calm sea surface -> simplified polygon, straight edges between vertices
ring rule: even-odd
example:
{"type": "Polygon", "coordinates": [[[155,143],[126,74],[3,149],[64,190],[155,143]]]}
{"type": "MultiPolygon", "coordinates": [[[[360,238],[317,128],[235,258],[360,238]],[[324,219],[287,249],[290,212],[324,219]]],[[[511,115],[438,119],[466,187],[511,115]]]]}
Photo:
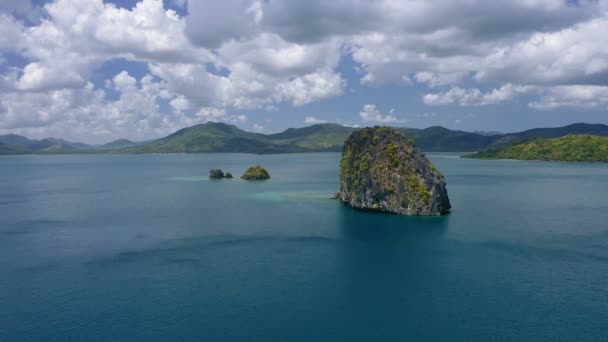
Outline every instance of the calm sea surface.
{"type": "Polygon", "coordinates": [[[0,342],[9,341],[445,341],[608,341],[608,164],[463,160],[455,154],[430,154],[431,159],[446,176],[453,210],[449,216],[436,218],[408,217],[357,212],[327,198],[337,189],[339,153],[256,156],[231,154],[157,155],[30,156],[0,157],[0,342]],[[217,181],[207,180],[208,169],[218,167],[239,177],[249,164],[265,165],[273,177],[270,181],[249,183],[238,179],[217,181]]]}

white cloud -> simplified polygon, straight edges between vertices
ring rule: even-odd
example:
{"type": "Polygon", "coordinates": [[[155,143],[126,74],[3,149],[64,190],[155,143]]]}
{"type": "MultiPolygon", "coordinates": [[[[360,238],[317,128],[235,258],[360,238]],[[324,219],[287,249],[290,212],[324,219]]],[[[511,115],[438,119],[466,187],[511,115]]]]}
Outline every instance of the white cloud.
{"type": "MultiPolygon", "coordinates": [[[[176,114],[172,115],[162,112],[159,105],[161,101],[179,102],[179,99],[170,94],[165,83],[155,81],[152,75],[147,75],[138,80],[124,70],[107,82],[108,89],[117,92],[118,96],[117,100],[108,100],[106,92],[88,83],[83,88],[68,88],[43,92],[8,92],[0,93],[0,103],[6,104],[5,109],[0,112],[0,132],[13,132],[35,137],[58,136],[74,140],[94,142],[103,142],[127,136],[133,139],[142,140],[158,137],[180,128],[200,122],[201,118],[184,114],[176,114]]],[[[219,115],[218,119],[227,121],[243,118],[219,115]]],[[[214,113],[210,113],[207,118],[213,117],[214,113]]]]}
{"type": "Polygon", "coordinates": [[[547,89],[538,101],[531,102],[529,106],[535,109],[542,110],[549,110],[563,107],[595,109],[593,108],[608,110],[608,86],[586,86],[577,85],[573,86],[561,86],[551,87],[547,89]]]}
{"type": "Polygon", "coordinates": [[[225,122],[235,124],[240,124],[244,123],[248,121],[248,117],[242,114],[240,115],[231,115],[227,114],[225,109],[216,108],[210,107],[202,107],[196,114],[197,119],[198,118],[199,122],[225,122]]]}
{"type": "MultiPolygon", "coordinates": [[[[362,82],[368,84],[400,83],[405,78],[414,77],[433,86],[455,84],[487,67],[500,67],[500,63],[492,64],[497,58],[488,58],[501,49],[512,46],[536,33],[549,34],[598,17],[605,17],[594,2],[582,1],[578,7],[561,0],[551,1],[505,1],[497,2],[477,0],[468,1],[428,0],[412,0],[405,6],[400,1],[375,1],[375,8],[379,8],[384,17],[376,21],[380,26],[352,36],[354,60],[362,65],[365,72],[362,82]]],[[[592,36],[580,37],[587,42],[598,41],[592,36]]],[[[376,13],[370,9],[369,13],[376,13]]]]}
{"type": "Polygon", "coordinates": [[[203,107],[197,112],[196,116],[200,118],[203,122],[212,121],[221,121],[225,117],[226,113],[224,109],[215,108],[211,107],[203,107]]]}
{"type": "Polygon", "coordinates": [[[483,92],[476,88],[467,89],[456,86],[445,92],[439,93],[430,93],[423,96],[423,100],[425,104],[435,106],[457,104],[461,106],[480,106],[497,104],[506,101],[510,100],[519,95],[532,92],[537,89],[537,87],[506,84],[498,88],[496,88],[487,92],[483,92]]]}
{"type": "Polygon", "coordinates": [[[191,109],[192,106],[189,100],[182,95],[180,95],[173,99],[170,103],[171,107],[172,107],[174,112],[177,113],[182,113],[190,109],[191,109]]]}
{"type": "Polygon", "coordinates": [[[246,115],[242,114],[238,115],[236,115],[232,120],[231,118],[231,122],[235,122],[243,123],[248,121],[248,117],[246,115]]]}
{"type": "Polygon", "coordinates": [[[391,123],[404,122],[404,120],[398,119],[394,114],[394,110],[391,110],[389,114],[383,116],[374,104],[365,104],[362,110],[359,114],[363,122],[391,123]]]}
{"type": "Polygon", "coordinates": [[[275,34],[264,33],[252,39],[243,41],[230,41],[224,44],[218,51],[224,64],[230,69],[243,65],[247,66],[259,73],[270,76],[294,76],[314,73],[322,69],[329,69],[337,66],[340,59],[340,42],[333,40],[315,44],[302,45],[288,42],[275,34]]]}
{"type": "Polygon", "coordinates": [[[535,33],[529,38],[515,44],[497,48],[492,53],[485,57],[476,73],[475,78],[484,81],[489,80],[503,82],[515,81],[529,84],[546,85],[582,84],[590,85],[605,84],[608,76],[608,45],[602,43],[605,39],[605,32],[608,32],[608,14],[603,16],[556,32],[544,33],[535,33]]]}
{"type": "MultiPolygon", "coordinates": [[[[13,129],[40,134],[64,131],[87,137],[85,127],[90,127],[99,137],[123,134],[143,136],[145,130],[161,134],[184,125],[210,120],[244,123],[249,121],[242,111],[257,109],[276,109],[285,103],[301,106],[344,94],[351,56],[360,75],[360,82],[365,86],[401,85],[424,89],[423,103],[433,106],[445,105],[478,106],[500,104],[525,95],[531,108],[546,110],[562,107],[605,109],[605,89],[608,85],[608,46],[603,43],[608,27],[608,1],[516,0],[496,2],[481,0],[412,0],[407,2],[391,0],[281,1],[244,0],[206,1],[164,0],[141,0],[128,10],[102,0],[50,0],[43,6],[26,1],[6,0],[0,2],[0,129],[13,129]],[[109,79],[107,88],[96,86],[106,62],[121,59],[146,65],[149,75],[137,79],[127,72],[101,76],[109,79]],[[187,8],[188,15],[182,17],[172,10],[166,10],[168,4],[187,8]]],[[[383,115],[375,105],[366,105],[359,114],[364,122],[392,123],[405,121],[392,112],[383,115]]]]}
{"type": "Polygon", "coordinates": [[[253,124],[252,127],[252,131],[257,133],[261,133],[264,132],[265,129],[264,126],[263,126],[259,124],[253,124]]]}
{"type": "Polygon", "coordinates": [[[309,116],[305,118],[304,122],[307,124],[318,124],[327,123],[327,120],[319,119],[313,116],[309,116]]]}
{"type": "MultiPolygon", "coordinates": [[[[142,0],[131,10],[119,8],[111,4],[104,4],[102,0],[81,1],[77,0],[56,0],[44,6],[48,17],[35,26],[21,29],[20,33],[23,37],[20,42],[23,49],[21,53],[31,61],[22,69],[21,74],[14,84],[14,88],[24,91],[40,91],[70,87],[78,88],[86,84],[93,71],[105,61],[117,57],[143,61],[193,61],[203,62],[213,60],[212,55],[204,50],[191,45],[184,34],[185,26],[184,20],[171,10],[165,10],[161,0],[142,0]]],[[[0,19],[0,30],[5,31],[4,19],[0,19]]],[[[15,31],[4,36],[16,36],[15,31]]],[[[13,31],[20,26],[12,25],[13,31]]]]}
{"type": "Polygon", "coordinates": [[[341,95],[345,86],[345,82],[340,75],[330,71],[323,71],[318,73],[308,74],[294,79],[290,81],[279,84],[276,88],[283,97],[292,101],[294,105],[299,106],[321,99],[329,97],[341,95]]]}
{"type": "Polygon", "coordinates": [[[234,86],[229,78],[211,74],[207,72],[204,65],[192,64],[170,63],[154,63],[149,65],[151,74],[165,81],[170,92],[184,96],[193,106],[207,106],[220,108],[228,106],[231,100],[231,93],[234,86]]]}
{"type": "Polygon", "coordinates": [[[187,28],[188,36],[195,42],[203,46],[213,48],[219,47],[223,43],[230,40],[239,40],[254,35],[256,31],[256,24],[260,21],[263,14],[260,1],[248,0],[223,0],[221,1],[192,1],[188,2],[190,15],[187,20],[187,28]]]}
{"type": "Polygon", "coordinates": [[[480,106],[497,104],[514,99],[519,96],[532,94],[540,97],[536,100],[532,101],[528,104],[530,108],[541,110],[551,110],[564,107],[608,110],[608,86],[578,85],[556,86],[543,87],[535,86],[526,86],[508,84],[486,92],[483,92],[476,88],[466,89],[458,87],[454,87],[447,91],[442,93],[432,93],[424,95],[423,100],[427,105],[436,106],[455,104],[462,106],[480,106]]]}

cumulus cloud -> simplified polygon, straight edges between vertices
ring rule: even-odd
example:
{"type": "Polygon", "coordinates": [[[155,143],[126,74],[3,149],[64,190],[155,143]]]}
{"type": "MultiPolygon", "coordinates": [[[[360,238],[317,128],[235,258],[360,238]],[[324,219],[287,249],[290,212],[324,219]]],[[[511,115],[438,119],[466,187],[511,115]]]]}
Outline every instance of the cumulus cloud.
{"type": "Polygon", "coordinates": [[[252,36],[256,31],[256,25],[261,19],[263,14],[261,1],[246,0],[224,0],[222,1],[192,1],[188,2],[190,15],[187,20],[187,33],[191,40],[200,45],[211,48],[216,48],[226,41],[235,40],[252,36]]]}
{"type": "Polygon", "coordinates": [[[152,82],[149,76],[137,80],[124,71],[108,82],[120,96],[115,102],[107,100],[105,90],[97,89],[90,82],[81,88],[68,88],[46,92],[21,92],[1,93],[0,102],[7,104],[7,110],[0,114],[0,130],[36,136],[45,132],[49,135],[55,135],[82,140],[101,142],[120,137],[146,138],[181,125],[184,121],[168,117],[159,111],[157,100],[163,96],[163,89],[152,82]]]}
{"type": "Polygon", "coordinates": [[[309,116],[305,118],[304,122],[307,124],[318,124],[327,123],[327,120],[319,119],[313,116],[309,116]]]}
{"type": "Polygon", "coordinates": [[[157,81],[150,73],[138,80],[126,71],[122,71],[106,82],[107,89],[96,89],[90,82],[81,88],[67,88],[45,92],[12,92],[0,93],[0,102],[6,106],[0,112],[0,132],[14,132],[30,136],[55,135],[75,140],[83,140],[91,142],[103,142],[127,136],[133,139],[140,140],[154,138],[193,124],[209,121],[221,121],[233,123],[244,123],[248,118],[244,115],[228,115],[224,109],[209,107],[200,107],[194,112],[186,112],[192,105],[182,96],[174,96],[165,81],[157,81]],[[173,108],[173,113],[162,112],[160,104],[168,101],[173,108]],[[114,100],[108,99],[108,91],[116,92],[119,96],[114,100]]]}
{"type": "MultiPolygon", "coordinates": [[[[348,78],[344,70],[354,62],[363,93],[366,86],[402,85],[404,89],[422,89],[421,103],[431,106],[484,106],[501,104],[521,96],[529,97],[529,107],[535,110],[550,110],[562,107],[606,110],[606,89],[608,85],[608,48],[604,41],[604,32],[608,31],[608,2],[604,0],[513,0],[496,2],[483,0],[411,0],[406,3],[394,0],[276,1],[250,0],[202,1],[168,0],[140,0],[133,7],[124,8],[103,0],[50,0],[39,6],[29,1],[5,0],[0,2],[0,130],[18,130],[22,132],[84,132],[88,128],[102,138],[124,134],[143,136],[144,130],[160,135],[186,125],[212,120],[250,124],[245,111],[276,108],[283,104],[301,106],[345,94],[348,78]],[[109,75],[103,68],[109,61],[124,60],[142,65],[144,70],[137,78],[127,71],[109,75]],[[170,9],[171,5],[184,8],[184,17],[170,9]],[[107,80],[105,87],[99,83],[100,74],[107,80]]],[[[374,104],[367,104],[358,115],[364,123],[388,123],[403,122],[394,112],[382,113],[374,104]]],[[[313,123],[316,118],[309,117],[304,120],[313,123]]]]}
{"type": "Polygon", "coordinates": [[[525,86],[509,84],[505,84],[499,88],[484,92],[476,88],[466,89],[456,86],[445,92],[439,93],[431,93],[424,95],[423,100],[427,105],[437,106],[444,105],[457,104],[461,106],[480,106],[496,104],[510,100],[519,95],[531,92],[538,88],[531,86],[525,86]]]}
{"type": "Polygon", "coordinates": [[[310,74],[299,77],[287,82],[279,84],[277,88],[283,97],[292,101],[294,105],[298,106],[306,104],[316,100],[338,95],[342,94],[345,82],[340,75],[329,71],[324,71],[316,73],[310,74]]]}
{"type": "Polygon", "coordinates": [[[603,33],[608,31],[608,15],[601,17],[556,32],[546,33],[535,33],[529,38],[513,45],[498,48],[481,61],[481,66],[475,75],[476,79],[484,81],[488,80],[504,82],[514,81],[532,84],[552,85],[569,84],[583,84],[590,85],[605,84],[608,77],[608,45],[600,43],[605,39],[603,33]]]}
{"type": "Polygon", "coordinates": [[[595,86],[575,85],[573,86],[557,86],[546,89],[540,99],[529,104],[531,108],[542,110],[549,110],[561,107],[580,108],[592,109],[596,108],[608,110],[608,86],[595,86]]]}
{"type": "Polygon", "coordinates": [[[322,41],[330,37],[347,36],[368,30],[374,27],[374,23],[381,23],[383,13],[382,8],[367,0],[335,0],[331,1],[317,0],[303,1],[289,0],[287,1],[278,1],[266,2],[263,11],[262,28],[277,33],[289,41],[300,43],[313,43],[322,41]]]}
{"type": "Polygon", "coordinates": [[[259,124],[253,124],[252,128],[253,132],[260,133],[264,132],[265,130],[264,126],[263,126],[259,124]]]}
{"type": "Polygon", "coordinates": [[[376,122],[377,123],[391,123],[404,122],[404,120],[399,119],[395,116],[394,112],[396,111],[392,110],[386,115],[381,114],[381,113],[374,104],[365,104],[362,110],[359,114],[361,119],[365,122],[370,123],[376,122]]]}
{"type": "Polygon", "coordinates": [[[182,113],[190,109],[191,109],[192,106],[190,102],[187,98],[182,95],[180,95],[173,99],[170,103],[171,107],[173,108],[174,112],[178,113],[182,113]]]}
{"type": "MultiPolygon", "coordinates": [[[[418,76],[422,82],[432,81],[432,85],[444,85],[458,82],[485,67],[500,67],[500,62],[496,57],[488,58],[502,48],[509,47],[534,34],[550,34],[556,31],[563,30],[588,21],[604,17],[596,2],[580,2],[578,6],[562,0],[532,1],[521,0],[496,2],[484,1],[449,1],[445,0],[425,1],[414,0],[403,6],[400,2],[390,1],[379,1],[376,7],[381,7],[386,15],[382,28],[368,31],[353,36],[353,58],[362,65],[366,73],[362,79],[363,83],[378,84],[401,82],[405,77],[418,76]]],[[[594,41],[593,37],[585,37],[585,41],[594,41]]]]}
{"type": "Polygon", "coordinates": [[[195,61],[204,62],[212,59],[211,54],[190,44],[183,33],[185,25],[184,21],[173,11],[164,9],[162,0],[142,0],[131,10],[121,8],[95,0],[84,2],[76,0],[56,0],[45,5],[44,9],[48,17],[39,24],[28,28],[24,28],[0,15],[0,32],[5,33],[0,41],[0,50],[6,43],[21,49],[15,49],[31,61],[22,70],[13,87],[22,91],[40,91],[63,88],[78,88],[86,84],[93,71],[107,60],[119,57],[144,61],[195,61]],[[2,43],[11,37],[21,37],[18,43],[10,42],[2,43]]]}

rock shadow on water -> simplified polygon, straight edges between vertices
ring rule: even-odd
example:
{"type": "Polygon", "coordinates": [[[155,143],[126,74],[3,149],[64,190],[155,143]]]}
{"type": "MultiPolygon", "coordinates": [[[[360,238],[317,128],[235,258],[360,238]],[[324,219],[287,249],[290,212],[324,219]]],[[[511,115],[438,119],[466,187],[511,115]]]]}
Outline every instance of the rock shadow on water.
{"type": "MultiPolygon", "coordinates": [[[[341,206],[339,214],[339,224],[344,243],[342,250],[342,281],[346,284],[344,293],[361,307],[360,312],[372,313],[370,317],[397,317],[392,315],[386,315],[386,311],[401,312],[403,305],[398,301],[407,302],[417,299],[406,298],[409,291],[425,291],[424,289],[432,288],[435,280],[443,282],[442,270],[449,240],[445,238],[449,223],[450,216],[432,216],[428,217],[396,215],[358,211],[346,206],[341,206]]],[[[403,324],[396,320],[393,324],[403,324]]]]}
{"type": "Polygon", "coordinates": [[[347,206],[341,206],[339,210],[340,227],[342,235],[346,240],[354,242],[361,242],[379,244],[417,244],[442,239],[448,227],[449,223],[450,215],[440,216],[409,216],[370,212],[355,210],[347,206]]]}

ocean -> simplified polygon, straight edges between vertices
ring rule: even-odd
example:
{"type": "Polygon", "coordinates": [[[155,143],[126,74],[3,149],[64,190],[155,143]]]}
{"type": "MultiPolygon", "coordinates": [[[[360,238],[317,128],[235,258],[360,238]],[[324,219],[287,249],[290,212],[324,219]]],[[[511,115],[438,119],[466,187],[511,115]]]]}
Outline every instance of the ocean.
{"type": "Polygon", "coordinates": [[[431,153],[427,155],[446,178],[453,212],[444,217],[409,217],[356,211],[330,198],[338,188],[339,153],[273,155],[201,154],[0,156],[0,341],[481,341],[608,341],[608,164],[473,160],[459,158],[457,153],[431,153]],[[250,182],[237,179],[249,165],[262,164],[273,177],[268,181],[250,182]],[[211,167],[231,172],[236,179],[208,180],[211,167]]]}

